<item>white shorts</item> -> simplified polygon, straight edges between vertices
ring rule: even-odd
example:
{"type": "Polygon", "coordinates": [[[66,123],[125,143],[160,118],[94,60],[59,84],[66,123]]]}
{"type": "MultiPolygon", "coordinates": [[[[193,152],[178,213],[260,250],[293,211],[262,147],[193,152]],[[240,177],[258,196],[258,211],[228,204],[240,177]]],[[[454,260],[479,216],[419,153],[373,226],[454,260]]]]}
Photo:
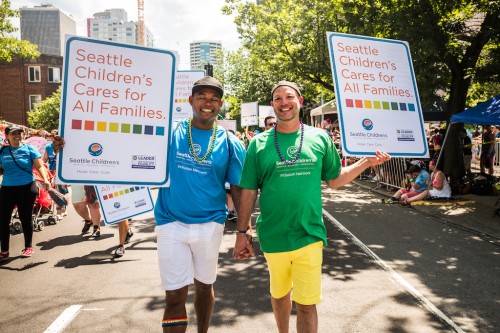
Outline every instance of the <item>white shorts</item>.
{"type": "Polygon", "coordinates": [[[179,222],[173,222],[155,227],[157,235],[157,246],[159,266],[162,283],[164,290],[176,290],[188,285],[193,284],[195,279],[205,284],[213,284],[216,280],[219,251],[223,235],[224,225],[216,222],[210,222],[199,224],[187,224],[179,222]]]}

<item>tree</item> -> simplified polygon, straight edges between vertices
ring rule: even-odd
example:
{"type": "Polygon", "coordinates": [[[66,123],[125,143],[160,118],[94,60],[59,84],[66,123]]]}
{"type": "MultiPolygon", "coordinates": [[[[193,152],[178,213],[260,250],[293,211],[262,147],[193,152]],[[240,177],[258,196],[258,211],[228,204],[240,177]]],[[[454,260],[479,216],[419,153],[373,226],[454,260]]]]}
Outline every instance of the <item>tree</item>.
{"type": "MultiPolygon", "coordinates": [[[[424,108],[432,108],[445,98],[448,119],[455,113],[463,111],[473,101],[486,96],[487,92],[500,86],[500,2],[488,0],[453,1],[445,0],[404,1],[400,0],[332,0],[328,1],[312,0],[261,0],[256,4],[239,0],[226,0],[225,14],[236,14],[235,21],[245,49],[249,52],[251,58],[272,73],[284,75],[296,80],[314,85],[311,91],[324,89],[334,93],[325,32],[332,31],[403,40],[409,43],[412,53],[421,103],[424,108]]],[[[463,170],[456,161],[462,161],[459,138],[460,126],[451,126],[445,153],[445,171],[456,179],[461,177],[463,170]]]]}
{"type": "Polygon", "coordinates": [[[43,128],[47,130],[58,129],[59,121],[60,108],[61,92],[61,87],[59,87],[58,90],[39,104],[35,105],[34,110],[28,113],[28,122],[30,127],[39,129],[43,128]]]}
{"type": "Polygon", "coordinates": [[[13,26],[9,18],[19,17],[19,11],[10,9],[10,0],[2,0],[0,8],[0,61],[5,62],[11,62],[13,57],[18,56],[24,58],[33,59],[39,57],[40,54],[37,50],[37,46],[30,43],[30,42],[12,37],[12,33],[16,32],[18,29],[13,26]]]}

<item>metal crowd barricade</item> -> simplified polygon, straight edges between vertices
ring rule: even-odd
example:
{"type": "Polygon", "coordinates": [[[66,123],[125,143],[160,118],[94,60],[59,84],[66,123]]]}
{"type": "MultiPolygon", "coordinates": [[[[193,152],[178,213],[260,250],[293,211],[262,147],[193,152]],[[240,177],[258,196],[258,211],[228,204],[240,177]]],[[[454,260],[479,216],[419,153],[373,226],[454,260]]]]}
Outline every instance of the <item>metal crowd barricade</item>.
{"type": "Polygon", "coordinates": [[[385,186],[387,189],[392,188],[402,188],[405,177],[405,171],[408,167],[407,160],[404,158],[392,158],[392,159],[377,167],[376,176],[377,183],[377,187],[385,186]]]}

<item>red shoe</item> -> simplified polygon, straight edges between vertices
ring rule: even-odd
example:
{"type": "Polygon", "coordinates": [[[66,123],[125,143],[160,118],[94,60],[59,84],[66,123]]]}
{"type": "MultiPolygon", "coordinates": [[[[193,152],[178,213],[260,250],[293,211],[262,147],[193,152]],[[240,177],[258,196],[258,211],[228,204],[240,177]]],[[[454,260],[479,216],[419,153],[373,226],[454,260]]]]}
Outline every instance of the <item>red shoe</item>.
{"type": "Polygon", "coordinates": [[[7,251],[3,251],[1,252],[0,253],[0,261],[3,261],[9,259],[9,252],[7,251]]]}
{"type": "Polygon", "coordinates": [[[22,256],[25,257],[31,257],[34,252],[33,248],[32,247],[29,247],[25,248],[22,252],[22,256]]]}

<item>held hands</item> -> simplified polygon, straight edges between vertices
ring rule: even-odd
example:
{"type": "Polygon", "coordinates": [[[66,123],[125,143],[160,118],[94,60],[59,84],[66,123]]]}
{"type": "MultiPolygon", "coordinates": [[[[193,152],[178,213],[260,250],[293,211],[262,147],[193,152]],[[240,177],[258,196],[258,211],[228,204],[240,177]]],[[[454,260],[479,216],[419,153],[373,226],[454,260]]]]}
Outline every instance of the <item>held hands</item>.
{"type": "Polygon", "coordinates": [[[236,236],[235,246],[233,250],[233,258],[237,260],[241,260],[246,259],[251,256],[256,256],[252,246],[253,241],[252,240],[251,230],[249,230],[244,234],[239,232],[236,236]]]}

